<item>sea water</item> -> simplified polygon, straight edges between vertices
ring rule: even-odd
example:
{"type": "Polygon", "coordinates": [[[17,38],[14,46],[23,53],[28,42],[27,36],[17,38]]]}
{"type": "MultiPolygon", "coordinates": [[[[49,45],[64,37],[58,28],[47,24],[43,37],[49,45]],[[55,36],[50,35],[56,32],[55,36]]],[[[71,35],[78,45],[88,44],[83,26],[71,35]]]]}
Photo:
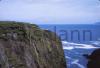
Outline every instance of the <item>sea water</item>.
{"type": "Polygon", "coordinates": [[[62,46],[64,50],[66,61],[67,59],[67,64],[66,64],[68,68],[86,68],[88,60],[82,55],[86,54],[90,54],[96,49],[100,48],[100,32],[99,28],[100,30],[100,25],[94,24],[87,24],[89,25],[85,24],[87,25],[83,24],[85,25],[78,24],[74,24],[74,25],[72,24],[68,25],[70,24],[65,24],[61,25],[59,24],[53,25],[55,24],[50,25],[45,24],[43,25],[39,25],[42,29],[49,30],[54,32],[61,38],[63,46],[62,46]]]}

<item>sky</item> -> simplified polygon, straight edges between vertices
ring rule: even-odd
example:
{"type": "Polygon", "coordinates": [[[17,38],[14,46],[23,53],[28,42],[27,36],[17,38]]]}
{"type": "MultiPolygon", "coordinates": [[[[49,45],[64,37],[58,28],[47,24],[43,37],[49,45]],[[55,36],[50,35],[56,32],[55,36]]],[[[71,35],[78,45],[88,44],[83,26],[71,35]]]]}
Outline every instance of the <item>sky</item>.
{"type": "Polygon", "coordinates": [[[3,21],[16,21],[29,22],[39,24],[92,24],[98,22],[100,22],[100,1],[98,0],[1,0],[0,3],[0,20],[3,21]]]}

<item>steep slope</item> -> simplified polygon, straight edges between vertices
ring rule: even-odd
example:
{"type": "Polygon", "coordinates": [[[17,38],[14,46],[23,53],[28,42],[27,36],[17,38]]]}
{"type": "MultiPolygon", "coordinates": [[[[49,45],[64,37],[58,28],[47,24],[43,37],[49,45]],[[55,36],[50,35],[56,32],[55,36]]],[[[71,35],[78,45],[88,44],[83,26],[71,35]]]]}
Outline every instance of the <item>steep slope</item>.
{"type": "Polygon", "coordinates": [[[66,64],[63,51],[60,40],[56,35],[56,34],[47,30],[43,30],[38,27],[37,25],[24,23],[18,22],[13,22],[1,21],[0,24],[0,68],[66,68],[66,64]]]}

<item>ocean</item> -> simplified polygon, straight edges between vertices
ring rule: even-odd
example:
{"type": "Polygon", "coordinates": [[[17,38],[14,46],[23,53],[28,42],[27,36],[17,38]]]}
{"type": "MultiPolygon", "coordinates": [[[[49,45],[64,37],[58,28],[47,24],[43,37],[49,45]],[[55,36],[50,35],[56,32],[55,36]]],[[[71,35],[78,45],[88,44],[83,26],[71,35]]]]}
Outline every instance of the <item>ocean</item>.
{"type": "Polygon", "coordinates": [[[87,66],[87,64],[88,60],[82,55],[86,54],[90,55],[94,50],[100,48],[100,32],[99,28],[100,30],[100,25],[96,24],[62,24],[64,25],[57,24],[53,25],[55,24],[50,25],[52,24],[48,25],[50,24],[46,24],[42,25],[39,25],[39,27],[43,29],[52,31],[54,32],[61,38],[63,46],[62,45],[64,52],[65,56],[67,63],[68,64],[66,64],[68,68],[86,68],[87,66]]]}

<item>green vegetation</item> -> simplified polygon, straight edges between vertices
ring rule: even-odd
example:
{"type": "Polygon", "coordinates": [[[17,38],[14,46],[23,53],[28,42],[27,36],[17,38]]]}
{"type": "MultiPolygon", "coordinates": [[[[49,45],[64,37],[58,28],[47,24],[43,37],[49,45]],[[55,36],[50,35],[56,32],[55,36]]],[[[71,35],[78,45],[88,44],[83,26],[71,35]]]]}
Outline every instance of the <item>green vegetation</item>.
{"type": "MultiPolygon", "coordinates": [[[[15,34],[19,36],[19,39],[20,37],[21,39],[23,35],[24,37],[26,36],[24,35],[28,36],[25,34],[28,34],[31,28],[32,29],[39,29],[39,27],[37,25],[33,24],[25,23],[21,22],[9,21],[0,21],[0,38],[4,38],[7,39],[7,35],[10,36],[10,35],[14,35],[15,34]],[[21,36],[19,35],[22,35],[22,36],[21,36]]],[[[23,38],[23,39],[24,39],[24,38],[23,38]]]]}
{"type": "Polygon", "coordinates": [[[37,25],[33,24],[25,23],[21,22],[5,21],[0,21],[0,66],[1,66],[0,68],[66,68],[66,64],[63,51],[61,44],[60,38],[54,33],[50,31],[46,30],[44,30],[40,29],[37,25]]]}
{"type": "Polygon", "coordinates": [[[7,27],[22,27],[24,25],[31,26],[37,28],[38,26],[34,24],[25,23],[21,22],[9,21],[0,21],[0,27],[4,26],[7,27]]]}

